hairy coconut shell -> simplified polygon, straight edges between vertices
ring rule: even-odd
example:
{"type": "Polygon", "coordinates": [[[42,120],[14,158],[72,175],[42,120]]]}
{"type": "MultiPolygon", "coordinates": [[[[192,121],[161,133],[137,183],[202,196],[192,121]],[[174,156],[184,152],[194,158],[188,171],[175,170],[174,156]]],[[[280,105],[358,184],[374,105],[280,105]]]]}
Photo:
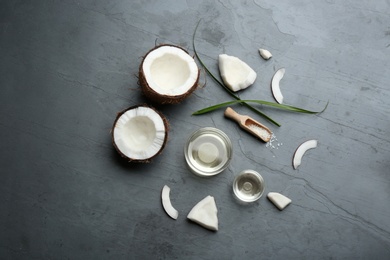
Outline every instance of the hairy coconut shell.
{"type": "Polygon", "coordinates": [[[148,163],[154,158],[158,155],[161,154],[166,145],[168,140],[169,124],[167,118],[160,112],[153,107],[150,106],[146,104],[140,104],[138,105],[132,106],[118,113],[113,124],[111,131],[111,136],[113,145],[120,156],[124,158],[130,162],[143,163],[148,163]],[[137,159],[131,158],[121,152],[117,145],[116,145],[114,137],[114,130],[118,120],[124,113],[130,110],[138,108],[139,107],[146,107],[151,109],[155,111],[161,118],[164,124],[165,130],[165,135],[163,143],[160,149],[156,154],[149,158],[141,159],[137,159]]]}
{"type": "Polygon", "coordinates": [[[177,104],[181,102],[185,99],[192,94],[193,91],[197,88],[199,80],[200,74],[200,69],[198,69],[197,79],[192,87],[186,92],[180,95],[165,95],[157,92],[150,87],[146,79],[145,75],[143,71],[143,66],[145,58],[153,51],[164,46],[168,46],[177,48],[183,51],[187,54],[190,54],[185,49],[179,46],[168,44],[163,44],[155,47],[146,53],[146,54],[143,58],[139,68],[139,83],[142,89],[143,94],[150,100],[159,104],[177,104]]]}

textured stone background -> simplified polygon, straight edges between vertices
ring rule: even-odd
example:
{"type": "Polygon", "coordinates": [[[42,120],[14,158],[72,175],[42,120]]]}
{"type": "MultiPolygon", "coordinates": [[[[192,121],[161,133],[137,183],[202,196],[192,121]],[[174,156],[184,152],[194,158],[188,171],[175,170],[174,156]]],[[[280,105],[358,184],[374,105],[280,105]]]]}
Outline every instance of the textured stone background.
{"type": "Polygon", "coordinates": [[[390,253],[390,86],[390,0],[332,1],[272,1],[266,0],[244,1],[100,1],[0,1],[0,177],[0,259],[385,259],[390,253]],[[255,84],[239,94],[242,98],[272,100],[269,84],[275,70],[283,66],[287,70],[281,84],[286,103],[314,110],[321,110],[329,100],[328,110],[319,115],[300,115],[267,108],[261,109],[283,125],[278,129],[243,107],[235,106],[237,112],[250,115],[271,127],[277,138],[274,148],[268,147],[243,131],[233,122],[223,117],[223,110],[201,116],[191,116],[192,112],[213,104],[230,100],[229,96],[208,77],[206,87],[199,89],[181,104],[174,106],[157,106],[169,119],[171,126],[169,143],[163,153],[148,165],[127,164],[117,155],[110,141],[110,129],[117,112],[135,104],[149,102],[141,95],[136,76],[142,56],[157,43],[173,43],[184,47],[193,53],[192,37],[196,24],[201,19],[195,43],[199,54],[212,71],[217,73],[217,57],[222,53],[237,56],[249,64],[259,74],[255,84]],[[232,140],[234,152],[230,167],[219,175],[209,179],[202,179],[190,173],[184,161],[183,147],[191,132],[203,126],[212,126],[222,129],[232,140]],[[259,171],[266,181],[266,192],[278,191],[292,199],[293,203],[281,212],[264,197],[252,205],[239,205],[232,196],[231,185],[235,175],[247,168],[259,171]],[[215,196],[219,212],[220,230],[214,234],[186,220],[186,215],[192,206],[207,195],[215,196]],[[319,139],[319,147],[308,152],[298,170],[293,170],[291,163],[293,152],[300,143],[311,138],[319,139]],[[164,184],[171,187],[172,204],[180,211],[178,221],[171,220],[161,208],[160,193],[164,184]],[[268,61],[262,60],[257,51],[260,46],[269,50],[275,55],[268,61]]]}

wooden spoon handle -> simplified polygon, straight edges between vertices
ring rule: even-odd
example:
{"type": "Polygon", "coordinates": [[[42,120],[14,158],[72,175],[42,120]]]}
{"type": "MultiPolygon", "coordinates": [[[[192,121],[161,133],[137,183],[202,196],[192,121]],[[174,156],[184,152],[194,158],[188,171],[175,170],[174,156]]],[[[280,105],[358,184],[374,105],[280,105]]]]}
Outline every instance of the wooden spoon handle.
{"type": "Polygon", "coordinates": [[[231,118],[232,119],[238,123],[241,124],[242,115],[239,114],[232,109],[233,108],[227,107],[224,113],[225,117],[231,118]]]}

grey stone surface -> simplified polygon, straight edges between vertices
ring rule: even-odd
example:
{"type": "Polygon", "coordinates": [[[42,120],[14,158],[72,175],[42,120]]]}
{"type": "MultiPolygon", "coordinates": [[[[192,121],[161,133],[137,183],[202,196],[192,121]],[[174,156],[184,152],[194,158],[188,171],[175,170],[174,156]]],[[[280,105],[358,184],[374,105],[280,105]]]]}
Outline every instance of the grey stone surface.
{"type": "Polygon", "coordinates": [[[252,1],[54,1],[0,1],[0,8],[0,173],[0,259],[387,259],[390,254],[390,86],[390,1],[377,1],[285,1],[256,0],[252,1]],[[192,36],[196,24],[201,19],[195,41],[199,54],[212,71],[217,72],[217,56],[222,53],[237,56],[257,71],[258,77],[254,85],[240,93],[241,98],[273,101],[269,84],[275,70],[283,66],[287,70],[281,84],[286,103],[319,111],[329,101],[328,109],[320,115],[302,115],[259,107],[283,125],[279,129],[243,107],[234,106],[238,112],[252,116],[272,128],[278,140],[268,147],[243,131],[233,122],[224,118],[221,110],[202,116],[191,116],[192,112],[210,105],[232,99],[208,77],[205,87],[199,89],[180,105],[156,107],[169,118],[171,126],[169,143],[163,153],[148,165],[128,164],[119,157],[111,144],[110,131],[116,113],[132,105],[148,102],[141,94],[136,77],[142,56],[157,43],[173,43],[184,47],[193,55],[192,36]],[[208,179],[202,179],[190,173],[185,164],[183,150],[186,139],[192,131],[205,126],[221,128],[231,138],[234,149],[231,165],[221,174],[208,179]],[[291,204],[281,212],[264,197],[252,205],[240,205],[233,197],[231,187],[235,175],[245,169],[254,169],[261,173],[266,183],[265,194],[271,191],[280,192],[293,200],[291,204]],[[219,214],[219,232],[210,232],[187,220],[186,216],[192,206],[207,195],[215,196],[219,214]],[[302,141],[318,138],[319,146],[306,154],[298,170],[293,170],[291,163],[294,150],[302,141]],[[172,204],[180,213],[177,221],[170,219],[161,208],[160,191],[165,184],[171,187],[172,204]],[[267,62],[259,57],[258,48],[269,49],[274,56],[267,62]]]}

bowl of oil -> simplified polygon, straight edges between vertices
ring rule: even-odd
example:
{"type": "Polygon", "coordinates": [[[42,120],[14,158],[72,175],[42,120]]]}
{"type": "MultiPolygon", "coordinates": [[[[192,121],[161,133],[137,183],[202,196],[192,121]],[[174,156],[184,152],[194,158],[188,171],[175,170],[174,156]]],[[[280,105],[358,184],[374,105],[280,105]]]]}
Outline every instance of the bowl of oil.
{"type": "Polygon", "coordinates": [[[201,128],[192,133],[188,139],[184,148],[185,159],[191,171],[198,176],[207,177],[213,176],[220,173],[227,168],[231,160],[232,154],[232,145],[228,136],[222,131],[216,128],[210,127],[204,127],[206,128],[201,128]]]}
{"type": "Polygon", "coordinates": [[[245,203],[253,202],[259,199],[262,195],[265,189],[265,185],[263,177],[257,172],[253,170],[248,169],[239,173],[235,178],[233,184],[233,191],[237,199],[242,202],[245,203]]]}

